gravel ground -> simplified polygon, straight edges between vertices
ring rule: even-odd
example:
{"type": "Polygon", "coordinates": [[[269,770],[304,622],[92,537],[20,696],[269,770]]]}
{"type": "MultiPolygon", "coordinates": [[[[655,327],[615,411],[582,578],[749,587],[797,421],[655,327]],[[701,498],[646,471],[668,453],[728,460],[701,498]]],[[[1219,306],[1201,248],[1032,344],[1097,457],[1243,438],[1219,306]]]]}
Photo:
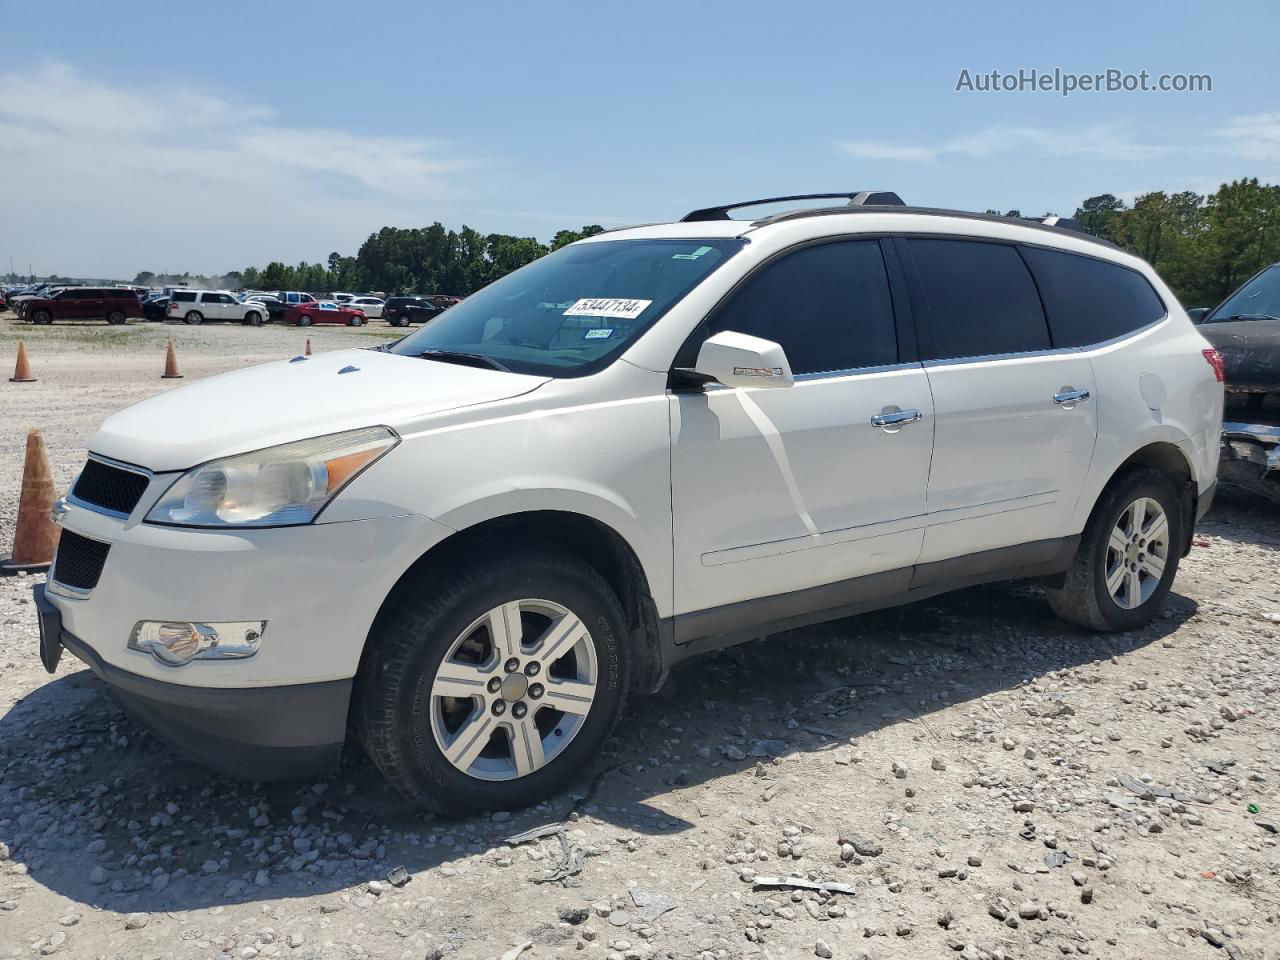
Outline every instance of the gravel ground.
{"type": "MultiPolygon", "coordinates": [[[[774,637],[690,663],[656,696],[634,700],[615,738],[570,792],[528,812],[428,820],[394,796],[355,749],[329,777],[314,783],[261,786],[224,780],[178,757],[124,717],[99,682],[69,655],[52,678],[38,664],[30,578],[0,579],[0,957],[209,958],[473,958],[579,956],[590,958],[1041,958],[1080,955],[1113,958],[1280,958],[1280,655],[1280,509],[1224,495],[1200,531],[1163,616],[1149,628],[1126,635],[1095,636],[1060,624],[1031,585],[976,588],[924,603],[774,637]],[[778,887],[768,877],[838,885],[824,889],[778,887]],[[542,826],[547,835],[512,844],[504,839],[542,826]]],[[[162,388],[163,337],[173,333],[188,378],[299,352],[304,334],[296,330],[141,326],[23,329],[40,384],[0,386],[0,534],[10,537],[25,427],[44,427],[59,482],[68,483],[84,457],[84,443],[106,412],[162,388]]],[[[370,331],[314,330],[315,347],[372,343],[370,331]]],[[[20,331],[0,320],[4,354],[20,331]]]]}

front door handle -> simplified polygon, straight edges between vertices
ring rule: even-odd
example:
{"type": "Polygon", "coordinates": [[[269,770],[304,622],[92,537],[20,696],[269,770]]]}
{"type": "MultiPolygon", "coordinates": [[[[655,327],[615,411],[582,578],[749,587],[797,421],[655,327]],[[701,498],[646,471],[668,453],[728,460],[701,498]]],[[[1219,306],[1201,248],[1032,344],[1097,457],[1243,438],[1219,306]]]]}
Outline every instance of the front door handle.
{"type": "Polygon", "coordinates": [[[1069,406],[1089,400],[1091,395],[1088,390],[1077,390],[1069,388],[1064,388],[1061,392],[1057,393],[1053,396],[1054,403],[1063,406],[1069,406]]]}
{"type": "Polygon", "coordinates": [[[883,413],[870,417],[871,426],[886,428],[898,428],[902,426],[920,421],[923,417],[919,410],[899,410],[888,408],[883,413]]]}

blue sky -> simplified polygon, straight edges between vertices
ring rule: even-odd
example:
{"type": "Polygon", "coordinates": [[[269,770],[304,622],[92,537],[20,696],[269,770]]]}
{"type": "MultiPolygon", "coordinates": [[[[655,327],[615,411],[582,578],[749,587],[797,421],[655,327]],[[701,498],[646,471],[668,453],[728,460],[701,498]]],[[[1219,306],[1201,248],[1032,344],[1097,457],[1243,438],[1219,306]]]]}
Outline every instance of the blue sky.
{"type": "Polygon", "coordinates": [[[1275,55],[1280,9],[1275,3],[949,3],[665,2],[258,2],[97,4],[0,0],[0,28],[7,54],[0,66],[0,267],[127,277],[140,269],[217,272],[275,259],[316,261],[336,250],[350,254],[380,225],[418,226],[433,222],[548,238],[558,227],[666,220],[708,203],[788,193],[873,188],[898,190],[911,204],[1069,213],[1084,197],[1108,190],[1128,198],[1151,189],[1214,189],[1222,180],[1245,176],[1280,181],[1280,59],[1275,55]],[[1034,68],[1088,73],[1105,70],[1211,74],[1209,93],[956,93],[959,73],[1034,68]]]}

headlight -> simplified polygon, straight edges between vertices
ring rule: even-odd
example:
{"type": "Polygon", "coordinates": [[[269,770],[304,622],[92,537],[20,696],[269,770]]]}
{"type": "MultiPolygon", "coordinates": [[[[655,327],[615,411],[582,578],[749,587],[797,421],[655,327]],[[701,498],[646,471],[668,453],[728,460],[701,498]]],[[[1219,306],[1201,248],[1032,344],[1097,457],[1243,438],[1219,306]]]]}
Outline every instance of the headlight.
{"type": "Polygon", "coordinates": [[[399,437],[387,427],[372,427],[300,441],[218,460],[193,468],[175,482],[148,513],[146,522],[200,527],[243,527],[309,524],[346,484],[398,443],[399,437]]]}

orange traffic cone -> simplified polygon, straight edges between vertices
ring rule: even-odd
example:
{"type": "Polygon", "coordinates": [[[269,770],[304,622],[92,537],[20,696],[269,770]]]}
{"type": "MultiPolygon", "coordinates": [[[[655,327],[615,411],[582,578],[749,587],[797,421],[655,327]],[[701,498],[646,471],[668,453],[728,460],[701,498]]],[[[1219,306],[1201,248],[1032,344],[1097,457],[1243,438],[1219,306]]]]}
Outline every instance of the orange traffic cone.
{"type": "Polygon", "coordinates": [[[52,562],[60,534],[60,528],[53,523],[51,515],[55,499],[55,492],[50,468],[42,437],[37,429],[30,429],[27,439],[26,451],[12,555],[0,561],[0,574],[12,574],[22,571],[33,572],[47,569],[52,562]]]}
{"type": "Polygon", "coordinates": [[[305,345],[304,356],[311,356],[312,354],[311,341],[309,337],[305,340],[305,345]]]}
{"type": "Polygon", "coordinates": [[[18,383],[33,382],[37,381],[31,374],[30,367],[24,341],[19,339],[17,354],[16,365],[14,375],[10,378],[10,382],[18,383]]]}
{"type": "Polygon", "coordinates": [[[182,374],[178,370],[173,339],[169,337],[164,372],[161,379],[167,379],[182,378],[182,374]]]}

